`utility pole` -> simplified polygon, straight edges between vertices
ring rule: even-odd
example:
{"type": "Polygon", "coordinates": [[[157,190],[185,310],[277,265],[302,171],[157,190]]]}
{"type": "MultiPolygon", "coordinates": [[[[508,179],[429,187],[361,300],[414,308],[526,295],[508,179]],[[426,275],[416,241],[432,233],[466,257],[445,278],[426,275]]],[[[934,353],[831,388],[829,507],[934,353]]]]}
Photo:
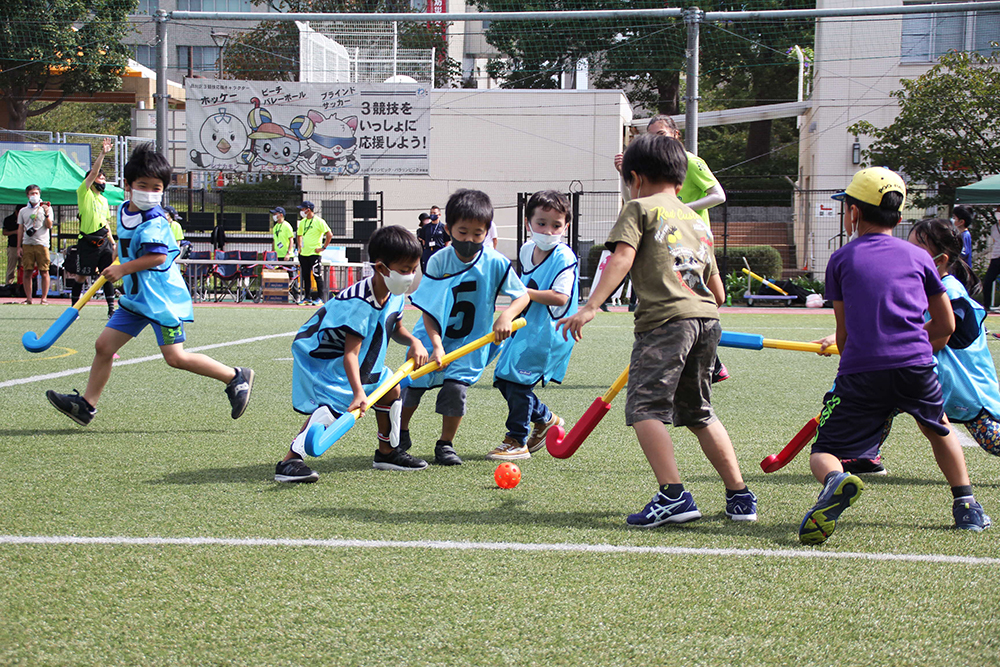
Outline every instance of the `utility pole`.
{"type": "Polygon", "coordinates": [[[168,102],[169,98],[167,84],[168,47],[167,42],[167,12],[160,8],[156,13],[154,20],[156,24],[156,72],[157,76],[156,89],[154,96],[156,115],[156,143],[158,151],[170,160],[168,140],[168,102]]]}
{"type": "Polygon", "coordinates": [[[687,30],[685,115],[685,146],[688,152],[697,155],[698,151],[698,104],[700,99],[698,90],[699,68],[699,51],[700,25],[704,20],[705,12],[696,6],[684,10],[684,20],[687,30]]]}

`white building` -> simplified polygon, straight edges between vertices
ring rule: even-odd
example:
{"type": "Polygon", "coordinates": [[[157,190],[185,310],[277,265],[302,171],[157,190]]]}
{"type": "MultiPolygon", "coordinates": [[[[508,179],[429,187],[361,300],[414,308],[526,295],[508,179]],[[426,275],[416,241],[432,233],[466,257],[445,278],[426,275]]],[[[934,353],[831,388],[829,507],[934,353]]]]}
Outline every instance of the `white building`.
{"type": "MultiPolygon", "coordinates": [[[[900,80],[919,77],[934,65],[937,58],[953,49],[990,51],[989,41],[1000,39],[1000,11],[817,19],[811,107],[804,115],[800,130],[799,169],[798,187],[805,191],[843,189],[860,166],[861,151],[867,148],[871,139],[849,134],[846,128],[864,119],[879,128],[892,123],[898,113],[898,101],[889,94],[901,88],[900,80]]],[[[833,204],[828,198],[803,198],[796,215],[796,242],[801,256],[816,258],[816,263],[809,268],[820,277],[825,270],[829,239],[839,234],[840,215],[820,215],[820,206],[833,204]]],[[[817,8],[903,5],[902,0],[818,0],[817,8]]],[[[955,104],[955,100],[941,100],[941,104],[955,104]]]]}

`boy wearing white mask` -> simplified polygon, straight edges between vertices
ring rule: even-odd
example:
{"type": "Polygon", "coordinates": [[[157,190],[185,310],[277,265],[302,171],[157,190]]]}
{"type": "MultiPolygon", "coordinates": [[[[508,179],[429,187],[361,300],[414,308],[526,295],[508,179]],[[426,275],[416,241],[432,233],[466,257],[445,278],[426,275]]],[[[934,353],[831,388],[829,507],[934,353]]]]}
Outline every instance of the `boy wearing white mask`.
{"type": "Polygon", "coordinates": [[[303,462],[305,433],[312,424],[329,425],[344,413],[359,409],[362,417],[368,408],[375,409],[378,428],[378,447],[374,455],[373,468],[383,470],[412,471],[426,468],[428,464],[397,447],[399,440],[400,391],[397,385],[373,405],[368,405],[367,396],[394,373],[384,365],[388,338],[410,347],[408,355],[418,367],[427,363],[427,349],[400,323],[406,293],[414,280],[421,256],[421,246],[413,234],[400,226],[387,226],[377,230],[370,238],[368,250],[374,271],[372,275],[341,291],[313,314],[297,333],[292,345],[293,364],[292,393],[294,410],[309,416],[283,460],[277,463],[274,480],[288,483],[313,483],[320,476],[303,462]]]}
{"type": "Polygon", "coordinates": [[[578,308],[578,259],[569,246],[561,241],[572,215],[569,202],[565,195],[554,189],[534,193],[527,203],[525,213],[531,237],[520,249],[521,280],[526,286],[531,303],[523,315],[527,321],[526,326],[513,334],[499,355],[493,381],[508,403],[507,432],[501,444],[486,455],[487,459],[500,461],[526,459],[545,446],[545,436],[551,427],[565,424],[532,391],[537,382],[562,382],[575,340],[563,337],[556,329],[557,322],[576,313],[578,308]]]}
{"type": "Polygon", "coordinates": [[[164,156],[156,152],[149,143],[137,147],[123,169],[127,201],[118,209],[119,263],[110,265],[100,273],[110,282],[123,281],[123,295],[116,310],[98,338],[85,393],[61,394],[48,390],[45,395],[54,407],[80,425],[87,426],[95,416],[97,403],[110,377],[114,354],[147,326],[152,325],[162,355],[169,366],[216,379],[226,384],[225,390],[231,405],[231,416],[234,420],[242,415],[249,400],[255,373],[251,369],[227,366],[205,355],[185,351],[182,344],[185,339],[184,324],[193,320],[191,296],[175,262],[180,252],[161,204],[163,193],[170,181],[171,167],[164,156]]]}

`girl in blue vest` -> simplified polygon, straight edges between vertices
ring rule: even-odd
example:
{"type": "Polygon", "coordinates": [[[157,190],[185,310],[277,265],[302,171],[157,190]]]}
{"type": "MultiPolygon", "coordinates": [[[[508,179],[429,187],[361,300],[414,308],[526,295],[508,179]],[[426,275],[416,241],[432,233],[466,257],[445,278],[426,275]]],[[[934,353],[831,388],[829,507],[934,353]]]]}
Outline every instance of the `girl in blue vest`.
{"type": "Polygon", "coordinates": [[[535,192],[528,201],[525,211],[531,238],[520,250],[521,280],[526,285],[531,303],[524,314],[527,325],[513,334],[500,353],[494,375],[494,386],[500,390],[508,405],[507,432],[501,444],[487,454],[486,458],[499,461],[525,459],[544,447],[546,434],[551,427],[565,424],[532,391],[537,382],[562,382],[574,343],[573,337],[565,338],[556,329],[556,322],[578,311],[578,260],[569,246],[560,241],[571,216],[568,198],[556,190],[535,192]]]}

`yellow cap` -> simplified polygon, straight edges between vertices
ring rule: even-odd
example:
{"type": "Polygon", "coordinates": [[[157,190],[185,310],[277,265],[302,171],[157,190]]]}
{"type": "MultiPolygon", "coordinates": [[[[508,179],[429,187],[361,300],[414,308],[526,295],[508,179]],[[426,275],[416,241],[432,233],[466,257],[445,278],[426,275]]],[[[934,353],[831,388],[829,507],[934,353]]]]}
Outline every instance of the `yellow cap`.
{"type": "Polygon", "coordinates": [[[868,204],[880,206],[884,194],[888,192],[898,192],[904,197],[899,207],[901,213],[905,205],[906,189],[904,182],[898,174],[884,167],[872,167],[857,172],[844,192],[833,195],[832,199],[843,200],[846,195],[868,204]]]}

